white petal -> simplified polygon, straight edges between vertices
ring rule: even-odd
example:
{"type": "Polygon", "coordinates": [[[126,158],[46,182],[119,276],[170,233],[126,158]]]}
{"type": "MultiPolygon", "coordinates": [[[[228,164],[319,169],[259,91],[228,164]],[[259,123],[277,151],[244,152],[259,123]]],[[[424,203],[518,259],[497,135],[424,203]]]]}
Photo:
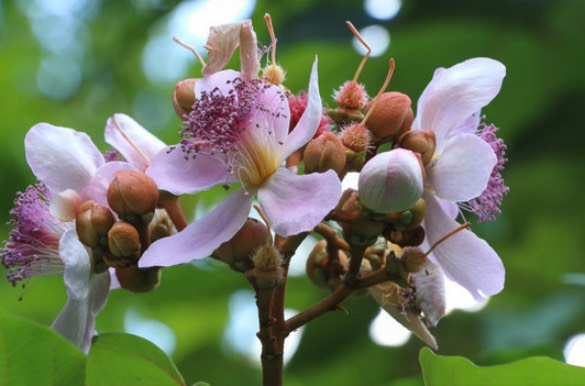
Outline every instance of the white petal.
{"type": "Polygon", "coordinates": [[[216,157],[203,154],[199,154],[194,159],[193,156],[185,156],[178,144],[176,147],[170,147],[158,153],[151,161],[150,167],[146,170],[146,174],[153,178],[160,189],[165,190],[175,195],[180,195],[186,193],[195,193],[232,180],[225,165],[216,157]]]}
{"type": "Polygon", "coordinates": [[[440,156],[429,167],[427,171],[428,178],[427,182],[433,187],[438,197],[455,202],[464,202],[478,197],[486,188],[492,171],[497,162],[497,158],[491,146],[475,135],[464,133],[455,136],[447,140],[440,156]]]}
{"type": "Polygon", "coordinates": [[[153,156],[165,147],[164,143],[151,133],[145,129],[131,117],[127,115],[118,113],[108,119],[105,130],[105,141],[121,153],[124,159],[143,171],[147,168],[150,160],[153,156]]]}
{"type": "Polygon", "coordinates": [[[284,160],[293,153],[311,140],[315,134],[319,126],[322,114],[322,104],[319,92],[317,64],[317,57],[313,64],[310,78],[308,94],[308,103],[306,108],[297,125],[285,140],[282,155],[284,160]]]}
{"type": "Polygon", "coordinates": [[[31,128],[25,138],[25,149],[27,162],[38,180],[44,183],[52,190],[56,192],[72,189],[79,192],[86,186],[97,169],[105,162],[101,153],[86,134],[67,128],[59,127],[44,123],[39,123],[31,128]]]}
{"type": "MultiPolygon", "coordinates": [[[[485,296],[495,295],[503,289],[505,277],[505,270],[502,262],[496,252],[484,241],[468,230],[462,230],[437,246],[429,257],[433,259],[441,266],[447,277],[466,288],[478,301],[485,300],[485,296]]],[[[426,210],[424,225],[428,242],[432,245],[460,225],[450,218],[448,214],[444,212],[438,200],[431,194],[425,194],[426,210]]]]}
{"type": "Polygon", "coordinates": [[[170,266],[189,262],[193,260],[207,257],[224,242],[229,240],[243,225],[250,211],[254,193],[244,194],[243,189],[235,191],[220,205],[207,215],[191,224],[178,234],[158,240],[149,247],[139,261],[139,267],[164,266],[170,266]]]}
{"type": "Polygon", "coordinates": [[[51,327],[53,329],[75,345],[81,348],[86,332],[89,299],[86,297],[80,299],[68,298],[65,305],[53,323],[51,327]]]}
{"type": "Polygon", "coordinates": [[[413,126],[419,129],[435,131],[437,141],[437,148],[441,150],[443,140],[448,136],[450,131],[458,127],[473,114],[476,113],[489,103],[499,92],[506,70],[504,65],[495,60],[487,58],[473,58],[441,71],[437,71],[431,81],[422,93],[417,106],[417,118],[413,126]]]}
{"type": "Polygon", "coordinates": [[[265,184],[258,192],[258,200],[267,217],[273,230],[278,234],[285,236],[296,234],[313,229],[337,204],[342,194],[341,185],[336,173],[331,170],[324,173],[315,173],[299,176],[284,168],[280,168],[265,184]]]}
{"type": "Polygon", "coordinates": [[[208,51],[208,56],[207,61],[202,70],[202,74],[207,77],[223,69],[227,63],[228,63],[240,42],[240,34],[242,23],[243,22],[227,24],[216,26],[211,26],[206,47],[208,51]]]}
{"type": "Polygon", "coordinates": [[[109,272],[105,272],[98,275],[93,275],[90,279],[90,292],[88,300],[88,309],[84,335],[80,347],[83,351],[87,353],[91,345],[92,338],[96,335],[95,322],[97,316],[103,309],[106,303],[109,293],[111,285],[111,277],[109,272]]]}
{"type": "Polygon", "coordinates": [[[91,268],[90,256],[87,249],[79,240],[75,230],[68,230],[62,236],[59,243],[59,256],[63,261],[65,266],[64,271],[64,280],[69,298],[80,299],[87,297],[89,289],[89,279],[91,268]]]}

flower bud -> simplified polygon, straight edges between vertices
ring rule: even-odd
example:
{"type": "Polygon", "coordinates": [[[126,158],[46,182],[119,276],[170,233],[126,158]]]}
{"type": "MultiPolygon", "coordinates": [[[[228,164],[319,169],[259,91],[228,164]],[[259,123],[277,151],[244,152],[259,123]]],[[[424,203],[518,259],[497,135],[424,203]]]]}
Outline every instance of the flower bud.
{"type": "Polygon", "coordinates": [[[121,287],[132,292],[139,293],[149,292],[157,288],[160,283],[161,273],[161,267],[138,268],[137,266],[130,266],[128,267],[116,267],[116,276],[121,287]]]}
{"type": "Polygon", "coordinates": [[[411,106],[411,101],[408,96],[399,92],[386,92],[372,99],[365,108],[366,115],[373,105],[374,109],[368,119],[366,125],[376,139],[381,139],[396,138],[409,130],[414,118],[414,115],[411,106]]]}
{"type": "Polygon", "coordinates": [[[107,191],[107,197],[110,208],[122,217],[138,215],[143,215],[154,212],[158,203],[159,191],[153,179],[142,172],[134,170],[124,170],[116,173],[107,191]]]}
{"type": "Polygon", "coordinates": [[[403,149],[395,149],[377,155],[364,165],[360,173],[358,183],[359,199],[366,208],[379,213],[390,213],[402,211],[412,206],[421,198],[423,191],[423,176],[420,161],[414,153],[403,149]]]}
{"type": "Polygon", "coordinates": [[[189,79],[181,80],[176,84],[175,89],[172,96],[172,103],[176,113],[180,118],[192,111],[193,106],[195,102],[195,84],[198,79],[191,78],[189,79]]]}
{"type": "Polygon", "coordinates": [[[360,123],[354,122],[342,130],[340,134],[340,139],[342,144],[349,149],[357,153],[362,153],[367,151],[371,139],[369,130],[365,126],[360,123]]]}
{"type": "Polygon", "coordinates": [[[266,67],[263,71],[262,78],[267,82],[277,86],[281,85],[285,79],[286,73],[282,67],[278,65],[273,64],[266,67]]]}
{"type": "Polygon", "coordinates": [[[396,230],[404,231],[408,231],[413,230],[420,226],[425,217],[426,209],[426,204],[423,198],[420,198],[413,206],[406,210],[397,214],[397,216],[393,216],[391,220],[396,230]]]}
{"type": "Polygon", "coordinates": [[[112,227],[108,233],[108,240],[110,252],[117,257],[128,257],[137,260],[141,247],[140,238],[138,232],[131,224],[121,221],[117,221],[112,227]]]}
{"type": "Polygon", "coordinates": [[[274,245],[270,244],[264,244],[254,253],[252,257],[252,261],[255,267],[262,271],[272,271],[278,269],[282,264],[283,260],[281,255],[274,245]]]}
{"type": "Polygon", "coordinates": [[[342,109],[360,111],[366,104],[368,97],[363,85],[352,80],[350,81],[346,81],[334,94],[334,99],[339,105],[342,109]]]}
{"type": "Polygon", "coordinates": [[[311,282],[319,288],[327,290],[333,290],[339,283],[343,274],[349,269],[349,264],[347,256],[342,250],[338,250],[338,260],[334,264],[330,258],[327,248],[327,240],[320,240],[314,247],[307,259],[306,269],[307,275],[311,282]]]}
{"type": "Polygon", "coordinates": [[[76,230],[80,241],[87,246],[91,248],[95,248],[99,245],[101,238],[106,237],[109,231],[115,222],[114,214],[106,207],[98,204],[94,200],[90,200],[83,203],[79,208],[76,218],[76,230]]]}
{"type": "Polygon", "coordinates": [[[213,252],[213,257],[227,264],[236,271],[243,272],[253,267],[252,256],[261,246],[265,244],[270,234],[266,226],[261,222],[252,218],[248,218],[240,230],[228,241],[224,243],[213,252]]]}
{"type": "Polygon", "coordinates": [[[318,172],[321,173],[325,172],[330,169],[334,170],[339,176],[344,169],[346,161],[346,150],[339,138],[334,134],[330,132],[323,132],[320,136],[310,141],[306,146],[303,157],[305,164],[305,169],[306,173],[318,172]]]}
{"type": "Polygon", "coordinates": [[[397,140],[400,147],[419,153],[421,155],[421,159],[424,165],[428,165],[432,159],[436,146],[436,137],[434,132],[423,130],[413,130],[405,133],[397,140]]]}

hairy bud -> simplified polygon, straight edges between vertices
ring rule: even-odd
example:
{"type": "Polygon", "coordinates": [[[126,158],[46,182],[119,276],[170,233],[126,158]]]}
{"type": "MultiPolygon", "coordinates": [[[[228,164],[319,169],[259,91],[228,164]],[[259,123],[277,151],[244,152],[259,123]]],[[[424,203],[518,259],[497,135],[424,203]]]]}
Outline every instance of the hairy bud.
{"type": "Polygon", "coordinates": [[[360,111],[366,104],[368,97],[363,85],[352,80],[350,81],[346,81],[334,94],[334,99],[342,109],[360,111]]]}
{"type": "Polygon", "coordinates": [[[195,100],[195,84],[198,79],[192,78],[188,79],[182,80],[176,84],[175,89],[172,96],[172,103],[175,111],[177,115],[181,118],[185,115],[192,111],[195,100]]]}
{"type": "Polygon", "coordinates": [[[98,204],[94,200],[90,200],[83,203],[79,208],[76,218],[76,230],[80,241],[87,246],[91,248],[96,248],[99,244],[102,238],[107,236],[109,231],[115,222],[114,214],[106,207],[98,204]]]}
{"type": "Polygon", "coordinates": [[[366,125],[376,139],[380,139],[397,138],[404,133],[409,130],[414,118],[414,115],[411,106],[411,101],[408,96],[399,92],[386,92],[372,99],[365,108],[366,115],[373,105],[374,109],[368,119],[366,125]]]}
{"type": "Polygon", "coordinates": [[[139,215],[143,215],[154,212],[158,203],[159,193],[158,188],[152,178],[142,172],[134,170],[124,170],[116,173],[114,178],[109,187],[107,193],[108,202],[113,211],[122,217],[139,215]]]}
{"type": "Polygon", "coordinates": [[[359,177],[358,184],[359,199],[364,206],[377,213],[388,213],[399,212],[409,208],[421,198],[423,191],[423,177],[422,168],[419,160],[415,154],[407,150],[401,149],[395,149],[377,155],[373,158],[363,167],[359,177]]]}
{"type": "Polygon", "coordinates": [[[416,130],[412,131],[409,131],[405,133],[397,140],[400,147],[419,153],[421,155],[421,159],[424,165],[428,165],[432,159],[436,146],[436,137],[434,132],[423,130],[416,130]]]}
{"type": "Polygon", "coordinates": [[[340,134],[340,139],[343,145],[354,152],[359,153],[366,152],[370,143],[371,138],[369,130],[365,126],[360,123],[354,122],[348,126],[343,129],[340,134]]]}
{"type": "Polygon", "coordinates": [[[344,169],[346,161],[346,151],[340,139],[334,134],[330,132],[323,132],[319,137],[315,138],[308,143],[305,149],[303,158],[305,163],[305,171],[308,173],[317,172],[322,173],[332,169],[339,175],[341,174],[344,169]]]}
{"type": "Polygon", "coordinates": [[[280,85],[285,81],[286,73],[282,67],[278,65],[273,64],[268,66],[263,70],[262,77],[265,81],[272,84],[278,86],[280,85]]]}

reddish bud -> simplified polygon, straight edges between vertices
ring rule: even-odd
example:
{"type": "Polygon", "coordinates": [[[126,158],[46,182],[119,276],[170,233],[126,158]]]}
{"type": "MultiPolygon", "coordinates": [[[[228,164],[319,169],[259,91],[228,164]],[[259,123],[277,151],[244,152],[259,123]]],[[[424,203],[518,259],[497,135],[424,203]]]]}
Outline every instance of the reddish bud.
{"type": "Polygon", "coordinates": [[[414,116],[411,106],[411,100],[407,95],[397,92],[386,92],[372,99],[365,108],[366,114],[374,105],[374,109],[369,116],[366,125],[378,141],[398,137],[410,129],[414,116]]]}
{"type": "Polygon", "coordinates": [[[142,172],[131,170],[124,170],[116,173],[114,178],[108,189],[107,194],[108,202],[112,210],[122,217],[137,215],[142,215],[154,212],[158,203],[159,191],[153,179],[142,172]]]}
{"type": "Polygon", "coordinates": [[[340,139],[344,146],[353,151],[359,153],[366,152],[369,144],[370,144],[371,136],[369,130],[365,126],[360,123],[354,122],[348,126],[343,129],[340,134],[340,139]]]}
{"type": "Polygon", "coordinates": [[[76,229],[79,238],[82,243],[91,248],[96,248],[103,237],[107,236],[110,229],[115,222],[114,214],[106,207],[98,204],[94,201],[90,200],[83,203],[79,208],[76,218],[76,229]]]}
{"type": "Polygon", "coordinates": [[[334,134],[330,132],[325,132],[318,137],[310,141],[306,146],[303,157],[305,164],[305,171],[308,173],[317,172],[322,173],[330,169],[334,170],[339,176],[345,167],[346,159],[346,151],[340,139],[334,134]]]}
{"type": "Polygon", "coordinates": [[[173,106],[177,115],[181,118],[185,115],[192,111],[193,105],[195,102],[195,84],[198,79],[191,78],[189,79],[181,80],[176,84],[175,89],[172,96],[172,100],[173,106]]]}
{"type": "Polygon", "coordinates": [[[421,155],[421,159],[424,165],[428,165],[432,159],[436,146],[436,137],[434,132],[423,130],[414,130],[412,131],[408,131],[401,136],[398,140],[399,146],[420,154],[421,155]]]}
{"type": "Polygon", "coordinates": [[[334,99],[339,105],[342,109],[349,110],[360,110],[366,105],[368,97],[363,85],[352,80],[350,81],[346,81],[338,90],[334,92],[334,99]]]}

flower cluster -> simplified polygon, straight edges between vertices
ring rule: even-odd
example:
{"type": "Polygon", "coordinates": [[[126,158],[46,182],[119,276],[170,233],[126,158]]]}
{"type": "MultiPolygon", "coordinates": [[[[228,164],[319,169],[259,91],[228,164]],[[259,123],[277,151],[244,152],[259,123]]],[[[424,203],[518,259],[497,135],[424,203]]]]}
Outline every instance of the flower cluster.
{"type": "MultiPolygon", "coordinates": [[[[53,327],[87,352],[94,329],[94,319],[104,305],[110,287],[139,292],[152,290],[159,284],[160,268],[212,256],[245,275],[257,290],[285,285],[286,268],[298,244],[311,232],[323,236],[307,260],[307,275],[315,284],[338,294],[366,289],[385,310],[434,348],[436,343],[423,321],[434,327],[445,313],[443,275],[463,285],[478,301],[500,292],[504,284],[504,267],[494,249],[457,220],[464,209],[478,216],[480,221],[493,220],[507,191],[501,175],[506,158],[504,141],[496,137],[497,127],[480,122],[481,110],[499,93],[506,67],[491,58],[475,58],[436,72],[419,99],[415,115],[408,95],[387,89],[395,64],[392,59],[385,84],[373,99],[357,81],[365,59],[354,77],[334,92],[335,107],[325,108],[320,96],[317,58],[307,72],[308,90],[295,94],[285,87],[285,71],[275,63],[275,40],[272,46],[272,59],[263,70],[251,21],[212,27],[206,47],[209,53],[200,78],[179,81],[173,96],[173,105],[182,122],[177,143],[167,146],[126,115],[116,113],[106,121],[105,140],[115,148],[103,156],[86,134],[41,122],[30,129],[25,139],[27,161],[39,182],[18,195],[13,212],[12,233],[0,253],[12,284],[37,275],[62,273],[70,297],[53,327]],[[181,212],[177,197],[201,192],[216,186],[233,187],[228,197],[208,214],[190,224],[181,212]],[[241,69],[223,69],[239,46],[241,69]],[[343,191],[341,181],[352,173],[359,173],[356,186],[343,191]],[[266,226],[248,217],[255,201],[266,226]]],[[[308,315],[280,325],[294,328],[298,320],[311,320],[308,315]]],[[[325,306],[307,310],[311,316],[325,306]]]]}

